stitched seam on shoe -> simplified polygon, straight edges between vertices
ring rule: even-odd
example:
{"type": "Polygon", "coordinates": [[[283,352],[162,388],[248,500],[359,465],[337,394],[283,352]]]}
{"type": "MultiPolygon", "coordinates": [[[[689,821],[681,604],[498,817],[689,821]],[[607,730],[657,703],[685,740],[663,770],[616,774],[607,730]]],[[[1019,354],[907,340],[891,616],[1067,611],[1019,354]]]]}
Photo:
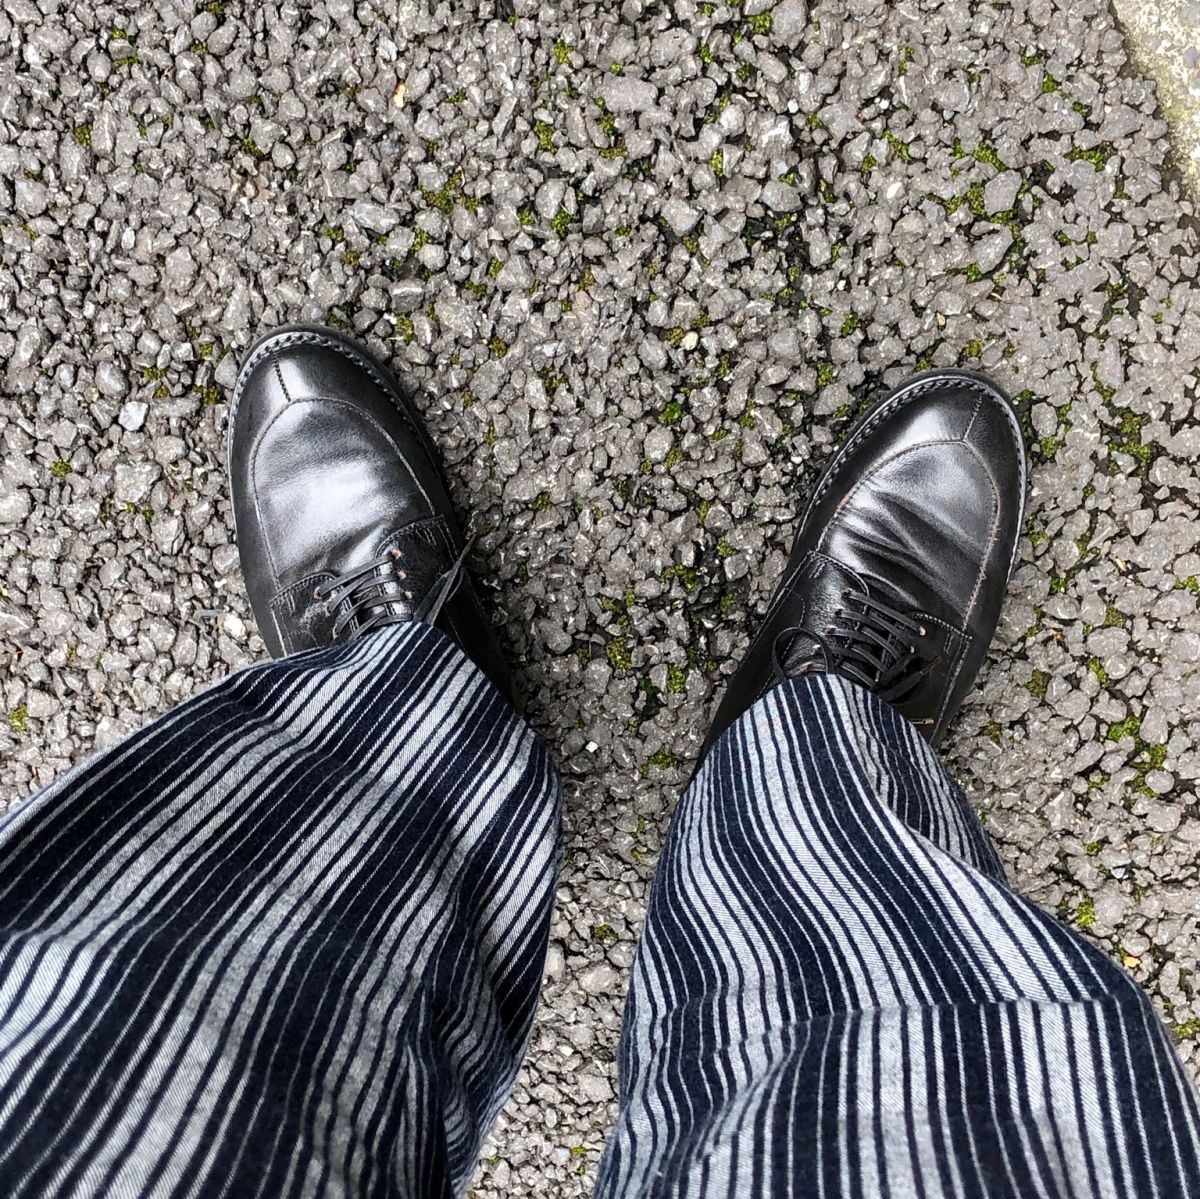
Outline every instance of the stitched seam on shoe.
{"type": "Polygon", "coordinates": [[[858,480],[838,505],[837,510],[827,523],[817,544],[817,549],[823,552],[826,541],[833,531],[835,523],[857,493],[862,488],[880,471],[908,454],[924,448],[946,445],[957,445],[961,443],[959,438],[946,438],[918,443],[904,448],[874,464],[870,472],[858,480]]]}
{"type": "Polygon", "coordinates": [[[836,453],[827,466],[805,510],[801,525],[802,531],[811,513],[832,485],[837,471],[845,460],[880,423],[927,393],[952,381],[986,396],[1001,399],[999,393],[970,376],[938,375],[912,384],[886,397],[836,453]]]}
{"type": "Polygon", "coordinates": [[[1000,509],[998,487],[994,476],[987,463],[974,447],[964,442],[964,447],[976,458],[991,484],[992,498],[992,529],[964,620],[964,628],[969,625],[971,614],[978,600],[986,570],[988,560],[998,538],[1000,509]]]}
{"type": "Polygon", "coordinates": [[[271,359],[274,372],[280,387],[289,406],[293,402],[293,398],[290,393],[283,377],[279,361],[279,354],[273,354],[271,359]]]}
{"type": "Polygon", "coordinates": [[[937,716],[932,735],[936,737],[945,724],[947,718],[946,713],[957,683],[967,651],[974,640],[963,632],[960,636],[961,644],[937,716]]]}
{"type": "MultiPolygon", "coordinates": [[[[285,334],[264,344],[242,367],[240,373],[242,377],[235,391],[230,413],[231,424],[243,388],[253,367],[266,355],[298,345],[315,345],[335,351],[367,373],[395,407],[401,418],[417,439],[425,456],[430,457],[423,443],[424,433],[405,408],[400,398],[393,393],[393,388],[370,360],[356,352],[342,341],[313,331],[300,330],[285,334]]],[[[436,470],[438,463],[430,462],[436,470]]]]}
{"type": "MultiPolygon", "coordinates": [[[[241,366],[231,402],[227,422],[227,475],[232,478],[232,458],[234,423],[241,396],[253,370],[264,358],[282,349],[298,345],[315,345],[334,350],[366,372],[390,401],[400,417],[414,435],[422,453],[436,474],[440,474],[439,466],[425,442],[426,435],[408,412],[406,406],[371,361],[339,340],[312,330],[296,330],[265,341],[241,366]]],[[[236,514],[231,503],[236,532],[236,514]]],[[[284,386],[285,395],[289,394],[284,386]]]]}
{"type": "MultiPolygon", "coordinates": [[[[351,408],[373,426],[393,448],[397,457],[405,466],[425,501],[437,516],[436,509],[399,448],[383,426],[368,412],[347,402],[333,398],[316,398],[292,403],[286,411],[291,411],[305,404],[330,404],[351,408]]],[[[260,528],[265,527],[259,500],[259,489],[256,479],[257,461],[264,439],[276,422],[285,413],[281,412],[261,430],[253,445],[248,461],[249,484],[255,512],[260,528]]],[[[270,539],[263,535],[261,539],[266,550],[272,579],[277,575],[270,539]]]]}
{"type": "MultiPolygon", "coordinates": [[[[429,506],[433,514],[438,514],[435,505],[409,465],[406,457],[383,425],[374,418],[370,413],[348,401],[326,396],[318,396],[300,401],[293,401],[289,408],[294,409],[309,404],[329,404],[349,408],[369,422],[385,439],[408,471],[421,495],[429,506]]],[[[251,472],[253,477],[253,471],[263,440],[274,424],[283,413],[281,412],[260,432],[253,446],[251,457],[251,472]]]]}

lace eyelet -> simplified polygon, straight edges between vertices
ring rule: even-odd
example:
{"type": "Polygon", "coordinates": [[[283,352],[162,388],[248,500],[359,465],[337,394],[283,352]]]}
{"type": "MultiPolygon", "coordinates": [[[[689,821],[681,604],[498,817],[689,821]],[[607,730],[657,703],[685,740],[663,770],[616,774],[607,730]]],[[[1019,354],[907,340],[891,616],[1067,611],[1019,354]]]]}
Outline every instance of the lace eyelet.
{"type": "Polygon", "coordinates": [[[920,626],[918,630],[918,635],[923,638],[927,636],[927,631],[924,626],[920,626]]]}
{"type": "Polygon", "coordinates": [[[397,570],[397,577],[401,580],[405,580],[407,577],[407,572],[403,570],[397,570]]]}
{"type": "Polygon", "coordinates": [[[313,600],[320,601],[324,598],[320,587],[319,586],[314,589],[313,594],[313,600]]]}

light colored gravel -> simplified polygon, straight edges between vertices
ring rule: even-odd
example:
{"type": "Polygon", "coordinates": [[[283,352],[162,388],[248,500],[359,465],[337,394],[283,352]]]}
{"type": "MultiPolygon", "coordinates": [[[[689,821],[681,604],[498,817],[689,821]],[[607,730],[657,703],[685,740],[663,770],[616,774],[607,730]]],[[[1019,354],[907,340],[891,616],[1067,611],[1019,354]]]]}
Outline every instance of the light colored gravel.
{"type": "Polygon", "coordinates": [[[232,669],[262,657],[235,562],[222,460],[226,404],[239,353],[264,327],[295,318],[338,322],[425,384],[429,419],[462,505],[485,532],[475,554],[534,722],[559,754],[567,789],[567,855],[540,1023],[516,1094],[489,1145],[476,1194],[563,1199],[586,1194],[611,1116],[620,1003],[656,852],[714,702],[781,570],[801,496],[858,407],[917,365],[964,363],[991,371],[1021,399],[1034,462],[1028,524],[995,657],[948,749],[951,764],[977,801],[1018,886],[1128,963],[1196,1056],[1200,819],[1200,483],[1198,237],[1192,204],[1165,165],[1168,148],[1153,86],[1132,69],[1110,10],[1093,0],[649,3],[488,5],[322,3],[93,5],[5,0],[0,5],[0,755],[0,795],[14,804],[84,755],[232,669]]]}

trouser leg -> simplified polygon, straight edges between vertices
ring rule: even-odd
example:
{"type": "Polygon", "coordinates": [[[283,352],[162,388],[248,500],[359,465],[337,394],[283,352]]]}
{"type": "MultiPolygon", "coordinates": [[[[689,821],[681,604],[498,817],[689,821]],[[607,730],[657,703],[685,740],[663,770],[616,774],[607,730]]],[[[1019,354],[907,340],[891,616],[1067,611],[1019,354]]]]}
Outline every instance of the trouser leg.
{"type": "Polygon", "coordinates": [[[7,1195],[318,1195],[427,1197],[460,1194],[468,1183],[480,1142],[510,1089],[528,1038],[542,971],[559,849],[559,789],[554,767],[525,724],[448,638],[425,625],[412,625],[241,672],[89,761],[19,809],[0,828],[0,1175],[7,1195]]]}
{"type": "Polygon", "coordinates": [[[1200,1195],[1200,1125],[1195,1095],[1165,1031],[1140,988],[1111,960],[1008,887],[994,852],[965,798],[912,727],[875,697],[835,677],[809,674],[770,691],[717,742],[680,804],[662,854],[634,970],[620,1049],[620,1115],[599,1173],[598,1196],[978,1196],[1179,1197],[1200,1195]]]}

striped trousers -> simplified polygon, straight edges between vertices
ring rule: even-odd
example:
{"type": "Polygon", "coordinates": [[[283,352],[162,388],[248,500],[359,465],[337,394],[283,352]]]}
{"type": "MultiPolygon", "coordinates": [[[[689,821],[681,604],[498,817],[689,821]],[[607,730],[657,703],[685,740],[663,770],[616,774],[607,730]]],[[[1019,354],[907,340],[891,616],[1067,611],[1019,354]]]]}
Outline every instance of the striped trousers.
{"type": "MultiPolygon", "coordinates": [[[[0,824],[0,1192],[6,1196],[379,1196],[432,1199],[464,1194],[482,1138],[511,1088],[530,1034],[546,947],[559,852],[559,788],[552,761],[517,715],[443,633],[415,624],[243,671],[76,768],[0,824]]],[[[965,799],[916,732],[881,701],[835,677],[807,676],[773,689],[717,742],[679,804],[653,884],[620,1044],[620,1106],[596,1184],[600,1197],[959,1196],[1200,1196],[1200,1115],[1192,1088],[1144,994],[1115,963],[1013,892],[965,799]]]]}

